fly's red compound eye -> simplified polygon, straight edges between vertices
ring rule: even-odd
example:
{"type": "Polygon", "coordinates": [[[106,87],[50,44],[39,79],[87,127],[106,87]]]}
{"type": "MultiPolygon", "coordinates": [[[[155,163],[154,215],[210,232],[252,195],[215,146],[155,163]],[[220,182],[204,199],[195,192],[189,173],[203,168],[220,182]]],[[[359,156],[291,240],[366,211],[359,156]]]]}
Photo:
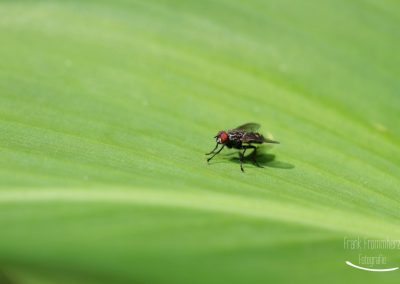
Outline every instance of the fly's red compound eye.
{"type": "Polygon", "coordinates": [[[222,131],[221,133],[220,131],[219,137],[220,143],[224,144],[225,143],[229,140],[229,138],[228,134],[224,131],[222,131]]]}

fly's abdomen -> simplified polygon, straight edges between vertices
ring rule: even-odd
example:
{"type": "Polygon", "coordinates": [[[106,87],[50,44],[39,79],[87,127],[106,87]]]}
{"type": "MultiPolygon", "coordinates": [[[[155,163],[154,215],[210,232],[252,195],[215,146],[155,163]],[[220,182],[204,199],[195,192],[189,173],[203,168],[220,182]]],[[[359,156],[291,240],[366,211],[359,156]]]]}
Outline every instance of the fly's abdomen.
{"type": "Polygon", "coordinates": [[[245,133],[242,138],[242,142],[245,143],[249,143],[262,144],[264,141],[265,143],[264,138],[261,134],[251,132],[253,133],[245,133]]]}

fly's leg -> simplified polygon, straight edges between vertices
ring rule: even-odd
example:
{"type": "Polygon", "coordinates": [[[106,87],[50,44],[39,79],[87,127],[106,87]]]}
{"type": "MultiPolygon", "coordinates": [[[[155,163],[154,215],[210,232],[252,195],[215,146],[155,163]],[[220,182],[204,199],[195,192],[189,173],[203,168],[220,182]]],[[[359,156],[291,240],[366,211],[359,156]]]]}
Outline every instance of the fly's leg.
{"type": "Polygon", "coordinates": [[[248,147],[242,147],[244,148],[243,153],[239,152],[240,162],[240,167],[242,172],[244,172],[243,165],[243,163],[244,155],[248,147]]]}
{"type": "Polygon", "coordinates": [[[251,145],[249,146],[248,147],[248,148],[252,148],[253,150],[253,152],[251,154],[253,163],[258,167],[263,167],[257,162],[256,157],[257,151],[257,147],[252,145],[251,145]]]}
{"type": "Polygon", "coordinates": [[[217,143],[214,149],[210,152],[205,154],[205,155],[209,155],[213,153],[214,153],[214,151],[218,148],[219,144],[217,143]]]}
{"type": "Polygon", "coordinates": [[[207,163],[208,162],[214,157],[221,152],[224,147],[226,146],[224,144],[222,147],[209,158],[207,159],[207,163]]]}

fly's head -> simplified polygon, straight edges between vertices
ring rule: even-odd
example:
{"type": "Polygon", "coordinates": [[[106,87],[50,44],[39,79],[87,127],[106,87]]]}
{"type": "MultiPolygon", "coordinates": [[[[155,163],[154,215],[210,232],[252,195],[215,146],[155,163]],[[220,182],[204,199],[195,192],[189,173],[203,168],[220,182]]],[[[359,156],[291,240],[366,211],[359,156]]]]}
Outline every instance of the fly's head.
{"type": "Polygon", "coordinates": [[[229,140],[229,136],[227,132],[225,131],[221,131],[214,137],[216,138],[216,142],[219,144],[224,144],[228,142],[229,140]]]}

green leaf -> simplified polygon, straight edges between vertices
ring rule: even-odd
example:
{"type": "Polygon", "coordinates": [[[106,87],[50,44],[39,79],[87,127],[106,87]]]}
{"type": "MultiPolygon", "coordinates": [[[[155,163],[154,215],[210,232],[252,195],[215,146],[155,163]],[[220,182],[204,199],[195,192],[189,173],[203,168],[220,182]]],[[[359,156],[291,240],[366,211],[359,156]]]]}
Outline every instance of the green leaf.
{"type": "Polygon", "coordinates": [[[400,8],[397,2],[388,0],[378,1],[277,1],[207,1],[99,1],[1,1],[0,9],[0,283],[254,283],[398,283],[398,272],[380,273],[358,271],[346,265],[345,260],[364,267],[360,256],[384,256],[386,261],[372,268],[400,267],[399,249],[350,249],[345,240],[400,239],[399,215],[400,147],[399,115],[400,65],[400,8]],[[205,154],[215,146],[214,136],[222,129],[230,129],[247,122],[260,122],[262,134],[280,141],[278,146],[262,148],[257,157],[263,168],[256,168],[248,158],[241,173],[237,151],[225,149],[207,165],[205,154]]]}

